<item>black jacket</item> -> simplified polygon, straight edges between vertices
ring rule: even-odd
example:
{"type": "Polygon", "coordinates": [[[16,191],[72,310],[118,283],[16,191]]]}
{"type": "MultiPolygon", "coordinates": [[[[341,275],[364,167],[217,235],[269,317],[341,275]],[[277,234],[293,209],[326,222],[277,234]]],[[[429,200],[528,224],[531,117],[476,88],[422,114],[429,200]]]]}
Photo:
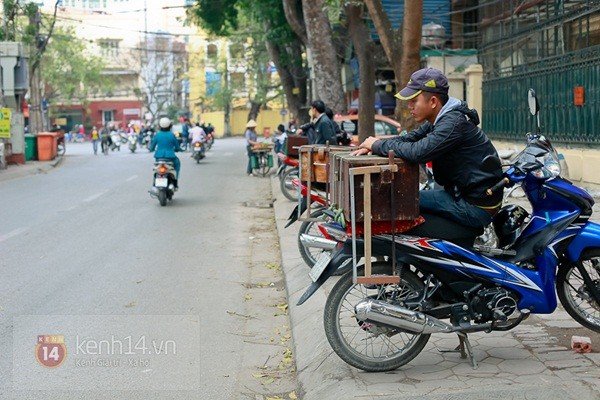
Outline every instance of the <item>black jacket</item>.
{"type": "Polygon", "coordinates": [[[309,144],[325,144],[328,140],[332,144],[336,144],[336,135],[333,123],[323,112],[314,124],[314,136],[312,139],[309,135],[309,144]]]}
{"type": "Polygon", "coordinates": [[[393,150],[396,156],[412,162],[421,163],[432,161],[433,173],[435,181],[456,198],[463,198],[472,204],[482,206],[490,206],[498,204],[502,198],[502,191],[498,192],[492,196],[487,196],[484,192],[502,179],[501,167],[492,172],[486,172],[481,169],[482,160],[489,155],[497,155],[496,150],[489,139],[478,126],[479,118],[476,110],[468,108],[467,103],[451,98],[439,113],[434,125],[427,121],[412,132],[402,136],[376,141],[373,146],[373,153],[383,156],[387,156],[389,150],[393,150]]]}

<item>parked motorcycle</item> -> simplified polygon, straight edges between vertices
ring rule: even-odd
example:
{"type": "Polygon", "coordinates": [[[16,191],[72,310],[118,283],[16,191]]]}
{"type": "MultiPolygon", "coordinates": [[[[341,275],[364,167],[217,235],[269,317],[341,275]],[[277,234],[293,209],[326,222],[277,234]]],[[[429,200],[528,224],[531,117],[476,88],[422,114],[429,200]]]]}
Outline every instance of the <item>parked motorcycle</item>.
{"type": "Polygon", "coordinates": [[[130,134],[128,137],[128,144],[129,150],[133,153],[136,151],[137,147],[137,138],[135,134],[130,134]]]}
{"type": "Polygon", "coordinates": [[[177,186],[176,172],[172,161],[165,159],[159,159],[155,161],[153,169],[154,173],[153,186],[149,193],[152,197],[156,197],[158,199],[161,206],[165,206],[167,204],[167,200],[172,200],[174,194],[176,190],[177,186]]]}
{"type": "Polygon", "coordinates": [[[297,201],[297,190],[292,183],[293,180],[299,178],[299,160],[288,156],[282,153],[278,153],[277,156],[281,162],[277,171],[277,175],[280,180],[280,188],[283,196],[292,201],[297,201]]]}
{"type": "MultiPolygon", "coordinates": [[[[517,326],[532,313],[549,314],[557,308],[557,296],[567,313],[584,327],[600,333],[600,225],[589,221],[594,201],[589,194],[561,177],[558,155],[547,138],[540,133],[538,102],[534,91],[530,89],[528,98],[531,114],[538,117],[537,133],[527,133],[527,146],[506,167],[503,179],[488,190],[491,194],[506,187],[521,186],[533,208],[530,215],[524,208],[514,205],[504,206],[494,218],[494,227],[499,239],[499,247],[472,246],[478,231],[435,216],[425,216],[426,223],[404,234],[388,235],[373,235],[371,243],[373,254],[396,256],[395,276],[399,278],[396,283],[355,283],[354,272],[343,275],[331,290],[325,305],[324,321],[326,337],[335,353],[348,364],[366,371],[390,371],[408,363],[423,350],[432,333],[455,333],[476,368],[468,336],[472,332],[507,331],[517,326]],[[444,238],[414,233],[422,227],[421,232],[427,230],[427,223],[431,230],[443,228],[449,233],[444,238]]],[[[364,242],[354,238],[338,246],[330,261],[324,257],[310,270],[313,282],[297,303],[302,304],[322,285],[341,264],[353,259],[352,251],[363,252],[364,242]]],[[[372,276],[385,275],[393,279],[393,268],[386,262],[372,265],[372,276]]],[[[502,163],[498,157],[487,157],[481,168],[492,170],[502,163]]],[[[363,274],[362,268],[357,268],[356,274],[363,274]]]]}
{"type": "MultiPolygon", "coordinates": [[[[312,191],[310,196],[312,205],[309,219],[303,221],[298,231],[298,246],[300,254],[307,265],[312,268],[318,260],[322,253],[326,253],[331,254],[336,248],[339,243],[343,243],[347,238],[345,223],[339,219],[339,214],[332,210],[327,208],[327,201],[324,194],[316,191],[312,191]]],[[[299,188],[302,198],[301,202],[295,208],[288,218],[286,228],[298,220],[298,214],[302,215],[306,212],[308,205],[307,196],[308,192],[308,188],[299,181],[299,179],[295,179],[292,184],[299,188]]],[[[350,265],[345,265],[333,273],[333,275],[341,275],[349,270],[350,265]]]]}
{"type": "Polygon", "coordinates": [[[193,158],[197,161],[195,162],[199,163],[201,159],[205,158],[205,146],[204,142],[195,142],[193,145],[192,149],[193,153],[193,158]]]}

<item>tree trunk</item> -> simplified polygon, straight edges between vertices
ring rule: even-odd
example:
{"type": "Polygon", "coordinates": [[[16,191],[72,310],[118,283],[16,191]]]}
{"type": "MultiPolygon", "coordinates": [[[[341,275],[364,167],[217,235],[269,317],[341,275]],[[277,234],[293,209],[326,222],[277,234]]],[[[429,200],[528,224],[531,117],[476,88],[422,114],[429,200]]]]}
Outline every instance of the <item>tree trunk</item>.
{"type": "MultiPolygon", "coordinates": [[[[296,39],[294,42],[289,44],[289,50],[280,48],[277,44],[267,41],[266,46],[270,56],[277,69],[286,99],[289,112],[295,117],[299,116],[303,106],[306,104],[306,78],[303,76],[300,39],[296,39]],[[282,61],[282,53],[286,52],[284,56],[287,62],[282,61]]],[[[265,24],[265,29],[268,30],[269,26],[265,24]]]]}
{"type": "MultiPolygon", "coordinates": [[[[394,32],[382,6],[381,0],[364,0],[380,38],[382,46],[395,75],[396,91],[401,90],[407,83],[412,73],[420,68],[420,49],[423,12],[423,0],[404,1],[404,17],[402,27],[402,36],[394,32]],[[398,43],[397,37],[401,37],[401,47],[398,43]]],[[[395,116],[402,125],[402,129],[411,130],[416,126],[414,120],[410,115],[407,108],[407,103],[403,101],[396,101],[395,116]]]]}
{"type": "Polygon", "coordinates": [[[302,4],[301,0],[283,0],[283,8],[285,16],[290,26],[294,32],[300,39],[305,46],[308,46],[308,41],[306,29],[302,13],[302,4]]]}
{"type": "Polygon", "coordinates": [[[40,72],[39,68],[37,68],[31,72],[30,80],[29,117],[29,133],[36,134],[43,131],[43,121],[41,91],[40,72]]]}
{"type": "Polygon", "coordinates": [[[307,36],[312,59],[311,64],[315,77],[314,81],[317,97],[321,100],[336,113],[346,113],[346,108],[341,81],[341,74],[337,58],[333,44],[331,28],[327,14],[323,11],[325,8],[324,0],[302,0],[303,8],[307,31],[307,36]]]}
{"type": "MultiPolygon", "coordinates": [[[[405,1],[404,12],[402,43],[401,69],[399,79],[396,76],[396,82],[398,90],[402,89],[408,82],[412,73],[420,68],[420,54],[422,30],[423,10],[423,0],[405,1]]],[[[410,114],[407,106],[407,102],[403,101],[396,102],[395,115],[398,117],[403,128],[410,131],[415,128],[416,124],[410,114]]]]}
{"type": "Polygon", "coordinates": [[[262,104],[251,100],[250,103],[251,103],[251,107],[248,116],[248,121],[251,120],[251,119],[256,121],[259,113],[260,112],[260,108],[262,104]]]}
{"type": "MultiPolygon", "coordinates": [[[[389,20],[383,8],[381,0],[363,0],[367,8],[370,16],[373,22],[380,39],[381,45],[387,57],[389,63],[394,73],[397,91],[401,89],[404,81],[401,80],[402,72],[402,59],[403,49],[400,44],[401,42],[401,33],[393,29],[389,20]]],[[[400,100],[396,100],[395,115],[399,122],[401,120],[400,115],[401,113],[399,107],[402,107],[400,100]]],[[[406,0],[405,4],[410,3],[406,0]]]]}
{"type": "Polygon", "coordinates": [[[375,68],[373,63],[370,59],[374,50],[374,45],[366,28],[365,22],[362,17],[363,15],[363,4],[348,2],[345,8],[350,36],[358,59],[359,67],[359,97],[358,126],[360,127],[358,140],[360,144],[369,136],[374,136],[374,119],[375,109],[374,105],[375,95],[375,88],[374,84],[375,74],[375,68]]]}

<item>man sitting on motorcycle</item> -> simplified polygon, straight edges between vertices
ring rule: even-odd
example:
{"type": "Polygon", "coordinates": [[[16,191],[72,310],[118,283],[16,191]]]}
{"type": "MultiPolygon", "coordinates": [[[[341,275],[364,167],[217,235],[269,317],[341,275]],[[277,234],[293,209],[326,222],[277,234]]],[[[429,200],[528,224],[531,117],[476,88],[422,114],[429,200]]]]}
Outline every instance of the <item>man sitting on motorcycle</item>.
{"type": "MultiPolygon", "coordinates": [[[[203,143],[206,139],[206,135],[205,131],[201,127],[199,123],[196,123],[194,127],[190,129],[189,133],[191,145],[192,150],[193,149],[195,143],[203,143]]],[[[191,157],[194,157],[193,151],[191,157]]]]}
{"type": "Polygon", "coordinates": [[[473,228],[481,228],[487,225],[502,203],[502,190],[491,196],[486,196],[486,190],[496,184],[502,177],[501,166],[491,172],[482,170],[482,162],[485,157],[491,155],[497,156],[497,152],[490,140],[478,126],[479,118],[476,110],[468,108],[465,102],[448,96],[449,85],[446,77],[438,69],[426,68],[413,73],[406,87],[395,96],[402,100],[408,101],[408,108],[417,123],[424,123],[408,134],[385,139],[368,137],[353,154],[358,155],[371,153],[386,157],[389,150],[393,150],[396,156],[415,163],[432,162],[434,180],[444,189],[421,191],[419,201],[421,211],[433,214],[473,228]]]}
{"type": "Polygon", "coordinates": [[[171,131],[172,125],[171,119],[164,117],[160,119],[158,124],[159,130],[153,137],[149,150],[151,151],[155,151],[154,156],[156,160],[161,159],[167,159],[173,162],[176,173],[176,179],[178,180],[180,168],[180,160],[174,153],[181,151],[176,135],[171,131]]]}

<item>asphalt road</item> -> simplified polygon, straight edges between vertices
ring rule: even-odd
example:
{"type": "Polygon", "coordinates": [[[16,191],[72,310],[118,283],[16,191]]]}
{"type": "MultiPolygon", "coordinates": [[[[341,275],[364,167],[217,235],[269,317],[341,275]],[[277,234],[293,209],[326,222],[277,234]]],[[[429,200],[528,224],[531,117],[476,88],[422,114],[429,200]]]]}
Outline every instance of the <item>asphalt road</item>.
{"type": "Polygon", "coordinates": [[[290,331],[271,204],[269,179],[248,177],[244,172],[247,161],[243,139],[219,140],[199,166],[186,153],[180,156],[182,163],[180,186],[173,202],[162,208],[148,193],[152,178],[152,156],[144,148],[131,155],[125,144],[119,152],[94,156],[89,143],[67,145],[67,155],[60,167],[43,174],[32,175],[0,183],[0,355],[0,398],[39,399],[125,398],[130,399],[248,399],[294,392],[293,360],[289,350],[290,331]]]}

